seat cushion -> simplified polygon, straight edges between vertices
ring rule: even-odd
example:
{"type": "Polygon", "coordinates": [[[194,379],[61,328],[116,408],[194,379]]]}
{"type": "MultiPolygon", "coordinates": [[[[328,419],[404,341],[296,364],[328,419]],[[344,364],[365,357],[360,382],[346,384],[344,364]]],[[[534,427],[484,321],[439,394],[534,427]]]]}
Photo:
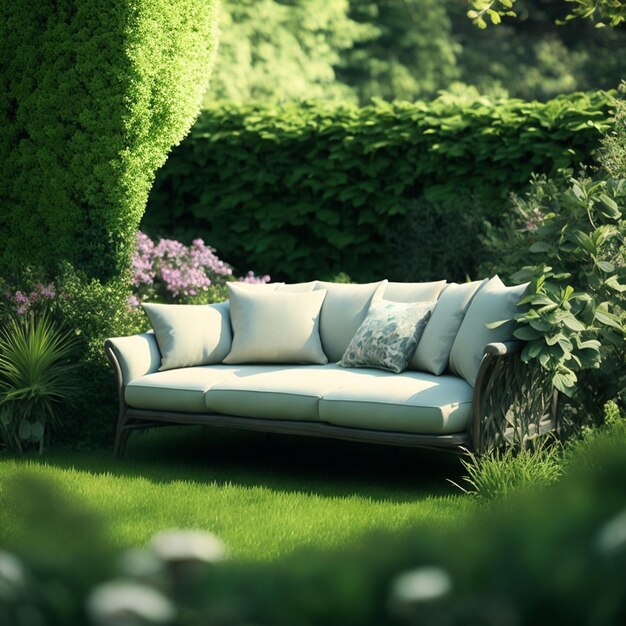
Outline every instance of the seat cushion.
{"type": "Polygon", "coordinates": [[[381,376],[341,386],[324,394],[319,404],[320,419],[331,424],[356,428],[419,434],[448,434],[466,431],[472,412],[473,388],[463,379],[453,376],[439,376],[418,372],[407,371],[400,375],[381,372],[381,376]]]}
{"type": "Polygon", "coordinates": [[[319,421],[318,403],[321,397],[326,393],[345,385],[364,383],[381,375],[381,371],[362,369],[346,369],[333,364],[328,365],[266,366],[262,371],[260,366],[254,369],[243,365],[238,373],[212,385],[206,394],[206,407],[208,411],[237,416],[275,419],[319,421]]]}
{"type": "MultiPolygon", "coordinates": [[[[212,365],[177,369],[154,373],[143,376],[132,381],[125,387],[125,402],[131,407],[135,408],[182,412],[206,413],[205,394],[214,384],[233,377],[241,370],[243,366],[212,365]]],[[[245,366],[248,371],[255,369],[255,366],[245,366]]]]}

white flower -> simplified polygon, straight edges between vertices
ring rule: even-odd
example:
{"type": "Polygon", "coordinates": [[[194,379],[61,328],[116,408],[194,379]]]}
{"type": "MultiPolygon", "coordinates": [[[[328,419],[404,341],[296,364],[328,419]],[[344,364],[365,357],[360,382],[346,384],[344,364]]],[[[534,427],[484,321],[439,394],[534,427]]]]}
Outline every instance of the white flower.
{"type": "Polygon", "coordinates": [[[0,598],[9,599],[17,594],[15,593],[25,587],[25,574],[24,569],[20,561],[13,555],[7,552],[0,551],[0,598]]]}
{"type": "Polygon", "coordinates": [[[135,626],[146,624],[165,624],[172,621],[175,616],[175,609],[172,603],[163,595],[152,587],[126,580],[118,580],[103,584],[93,590],[87,601],[87,611],[92,623],[96,626],[135,626]]]}
{"type": "Polygon", "coordinates": [[[151,548],[157,556],[166,561],[173,562],[193,562],[212,563],[223,561],[226,557],[226,548],[219,538],[212,534],[207,532],[191,530],[179,530],[173,529],[160,532],[154,536],[150,543],[151,548]]]}
{"type": "Polygon", "coordinates": [[[122,555],[120,561],[120,569],[126,575],[136,579],[156,579],[163,571],[163,563],[161,559],[151,551],[139,548],[132,548],[125,551],[122,555]]]}
{"type": "Polygon", "coordinates": [[[600,532],[597,538],[597,545],[601,552],[610,552],[626,546],[626,510],[624,510],[605,525],[600,532]]]}
{"type": "Polygon", "coordinates": [[[404,573],[397,577],[393,583],[391,594],[391,600],[397,607],[405,607],[435,600],[449,593],[452,588],[452,582],[447,572],[438,567],[423,567],[404,573]]]}

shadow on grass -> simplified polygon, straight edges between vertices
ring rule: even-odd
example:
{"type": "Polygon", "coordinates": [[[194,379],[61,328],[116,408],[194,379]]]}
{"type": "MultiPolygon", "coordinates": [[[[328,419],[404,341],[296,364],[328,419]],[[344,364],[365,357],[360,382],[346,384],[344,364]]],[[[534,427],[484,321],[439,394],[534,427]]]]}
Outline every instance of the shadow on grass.
{"type": "MultiPolygon", "coordinates": [[[[91,451],[55,450],[41,457],[41,462],[57,467],[127,477],[141,477],[156,483],[179,481],[269,488],[275,491],[304,493],[329,497],[354,496],[396,502],[410,502],[429,496],[458,495],[458,491],[446,479],[458,480],[463,471],[458,457],[448,453],[305,437],[274,435],[201,427],[168,427],[131,435],[124,460],[114,460],[110,449],[91,451]]],[[[37,463],[40,457],[29,457],[30,461],[37,463]]]]}

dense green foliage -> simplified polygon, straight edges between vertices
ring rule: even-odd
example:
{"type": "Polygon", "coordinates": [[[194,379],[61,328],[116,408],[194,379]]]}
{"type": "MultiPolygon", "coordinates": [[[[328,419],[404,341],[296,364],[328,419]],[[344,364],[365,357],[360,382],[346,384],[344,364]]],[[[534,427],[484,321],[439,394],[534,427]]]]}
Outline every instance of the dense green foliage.
{"type": "Polygon", "coordinates": [[[344,99],[369,104],[372,97],[409,100],[434,98],[441,89],[457,91],[476,88],[483,94],[545,100],[566,92],[614,88],[626,73],[626,58],[614,52],[626,46],[626,28],[596,29],[590,20],[574,20],[561,27],[555,25],[572,8],[561,0],[516,0],[517,17],[505,17],[498,28],[478,30],[466,16],[467,3],[457,0],[242,0],[224,0],[222,9],[220,54],[207,105],[216,98],[240,102],[253,100],[278,101],[297,99],[344,99]]]}
{"type": "Polygon", "coordinates": [[[0,162],[0,265],[36,265],[53,273],[59,261],[69,261],[92,276],[104,279],[118,276],[127,268],[137,228],[156,169],[162,165],[170,148],[184,137],[198,112],[215,49],[215,9],[213,0],[183,0],[173,3],[166,0],[116,0],[103,4],[73,0],[33,2],[3,2],[0,11],[0,152],[3,157],[0,162]]]}
{"type": "Polygon", "coordinates": [[[440,278],[461,279],[476,272],[477,227],[481,218],[502,215],[505,195],[511,190],[525,188],[532,171],[547,172],[589,161],[603,131],[607,129],[607,112],[612,98],[606,93],[560,97],[546,104],[506,100],[494,102],[484,99],[442,97],[431,103],[380,104],[363,108],[330,105],[238,106],[224,104],[205,111],[186,141],[174,152],[158,176],[143,226],[145,231],[173,234],[188,240],[201,235],[238,269],[249,266],[278,278],[303,279],[330,277],[343,270],[356,281],[399,275],[390,253],[389,233],[417,208],[432,213],[424,217],[433,231],[446,232],[449,222],[459,225],[459,214],[472,213],[474,228],[466,228],[457,247],[441,245],[441,239],[425,237],[419,241],[423,258],[430,261],[408,278],[440,278]]]}
{"type": "MultiPolygon", "coordinates": [[[[172,449],[152,449],[152,469],[131,462],[111,473],[109,464],[97,461],[104,471],[94,474],[93,459],[78,459],[80,476],[73,457],[52,460],[57,467],[36,466],[32,474],[53,476],[55,489],[34,476],[16,481],[14,462],[4,464],[0,513],[5,531],[0,539],[2,565],[9,592],[0,597],[0,617],[17,626],[31,623],[22,621],[26,606],[44,616],[38,624],[85,624],[87,610],[96,619],[89,623],[110,623],[115,608],[123,608],[126,618],[150,613],[155,621],[173,626],[226,624],[362,626],[375,625],[557,624],[610,626],[623,623],[626,610],[622,574],[626,565],[626,516],[623,509],[625,495],[626,445],[624,428],[595,436],[578,447],[578,459],[567,465],[564,477],[547,490],[516,494],[517,498],[472,508],[442,525],[440,517],[425,517],[411,528],[391,534],[382,527],[356,541],[352,535],[333,543],[328,537],[347,524],[372,520],[369,510],[407,511],[415,505],[414,493],[399,501],[397,486],[391,483],[381,493],[382,499],[359,496],[370,487],[364,477],[380,478],[371,465],[355,468],[352,458],[333,468],[331,485],[327,481],[328,456],[321,471],[318,456],[310,456],[311,467],[324,474],[322,491],[295,475],[303,462],[293,449],[284,472],[251,473],[252,484],[232,484],[230,471],[226,485],[184,470],[172,449]],[[253,545],[258,549],[292,537],[281,521],[286,514],[298,533],[320,519],[314,512],[329,511],[323,531],[325,549],[308,545],[290,554],[253,563],[240,560],[241,545],[233,545],[234,560],[218,564],[193,541],[172,541],[167,552],[153,541],[140,548],[111,557],[112,533],[83,505],[91,500],[115,529],[120,500],[150,535],[169,523],[167,498],[151,506],[155,493],[179,492],[182,505],[174,520],[218,535],[230,525],[237,539],[274,523],[278,529],[264,546],[262,532],[253,545]],[[114,582],[118,593],[104,603],[101,584],[114,582]],[[203,506],[199,490],[216,496],[217,506],[203,506]],[[356,475],[362,486],[357,492],[344,479],[346,473],[356,475]],[[282,503],[259,516],[269,498],[282,503]],[[289,487],[273,491],[275,482],[286,481],[289,487]],[[63,491],[71,489],[78,495],[70,501],[63,491]],[[336,498],[337,484],[343,485],[344,497],[336,498]],[[369,512],[353,519],[365,507],[369,512]],[[28,541],[15,540],[27,533],[28,541]],[[134,491],[124,491],[134,481],[134,491]]],[[[187,438],[199,467],[215,467],[214,456],[187,438]]],[[[405,466],[400,480],[422,481],[430,472],[412,472],[405,466]]],[[[382,469],[389,478],[397,461],[388,460],[382,469]]],[[[228,445],[215,448],[219,458],[228,460],[228,445]]],[[[266,455],[273,468],[281,464],[281,455],[266,455]]],[[[448,499],[448,512],[468,499],[448,499]]],[[[246,458],[234,441],[237,466],[246,458]]],[[[136,522],[124,525],[125,532],[135,532],[136,522]]],[[[251,448],[257,457],[265,446],[251,448]]]]}

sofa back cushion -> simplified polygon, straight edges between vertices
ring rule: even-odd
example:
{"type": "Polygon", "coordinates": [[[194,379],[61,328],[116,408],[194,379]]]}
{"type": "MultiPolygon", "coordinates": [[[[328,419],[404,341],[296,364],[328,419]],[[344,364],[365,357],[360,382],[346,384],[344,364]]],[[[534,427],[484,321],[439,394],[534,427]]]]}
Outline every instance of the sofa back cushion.
{"type": "Polygon", "coordinates": [[[452,372],[463,377],[471,386],[475,384],[486,344],[494,342],[511,341],[515,327],[514,316],[521,310],[516,306],[523,297],[528,285],[524,284],[511,287],[505,287],[497,275],[483,287],[478,292],[468,308],[453,345],[450,355],[450,368],[452,372]],[[486,325],[504,320],[509,320],[496,328],[488,328],[486,325]]]}
{"type": "Polygon", "coordinates": [[[446,286],[446,280],[417,283],[388,282],[384,290],[383,298],[388,301],[407,303],[416,302],[425,302],[436,301],[446,286]]]}
{"type": "Polygon", "coordinates": [[[287,283],[279,284],[276,291],[281,292],[290,292],[292,293],[309,292],[313,291],[318,281],[314,279],[313,281],[298,283],[287,283]]]}
{"type": "Polygon", "coordinates": [[[319,331],[320,311],[326,294],[324,290],[307,293],[271,292],[256,291],[238,288],[237,284],[228,284],[233,339],[231,352],[222,360],[226,364],[249,363],[305,363],[326,364],[328,360],[322,348],[319,331]]]}
{"type": "Polygon", "coordinates": [[[184,367],[220,363],[231,349],[232,337],[228,302],[207,305],[181,305],[144,303],[143,307],[152,325],[161,355],[160,371],[184,367]]]}
{"type": "Polygon", "coordinates": [[[387,283],[386,281],[364,284],[350,284],[319,281],[314,290],[325,290],[327,294],[322,307],[320,319],[320,333],[323,349],[330,362],[339,362],[353,337],[365,318],[371,303],[382,299],[382,294],[387,283]]]}
{"type": "Polygon", "coordinates": [[[462,284],[453,283],[448,285],[439,298],[429,320],[409,366],[409,369],[428,372],[439,376],[447,369],[451,350],[467,309],[478,290],[487,283],[488,279],[483,280],[462,284]]]}

